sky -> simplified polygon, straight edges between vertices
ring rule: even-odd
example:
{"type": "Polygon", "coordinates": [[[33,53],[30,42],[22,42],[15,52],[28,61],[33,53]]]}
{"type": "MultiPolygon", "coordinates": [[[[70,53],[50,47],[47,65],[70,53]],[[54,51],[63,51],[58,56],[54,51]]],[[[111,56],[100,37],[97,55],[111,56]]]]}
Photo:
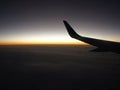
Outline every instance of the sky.
{"type": "Polygon", "coordinates": [[[78,34],[85,36],[95,38],[107,40],[120,42],[120,13],[120,9],[119,11],[120,5],[120,1],[118,0],[0,0],[0,44],[21,44],[19,43],[26,44],[66,44],[70,43],[75,44],[79,44],[82,42],[73,39],[69,36],[64,26],[63,21],[64,20],[68,21],[71,26],[75,29],[78,34]]]}

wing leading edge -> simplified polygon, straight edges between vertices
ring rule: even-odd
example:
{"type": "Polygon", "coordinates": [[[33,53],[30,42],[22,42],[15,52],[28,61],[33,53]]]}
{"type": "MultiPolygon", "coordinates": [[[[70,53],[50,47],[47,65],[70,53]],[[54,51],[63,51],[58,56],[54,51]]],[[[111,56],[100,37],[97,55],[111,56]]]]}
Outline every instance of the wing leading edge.
{"type": "Polygon", "coordinates": [[[71,37],[76,39],[79,40],[83,41],[84,42],[97,47],[96,49],[90,51],[101,52],[105,52],[109,51],[117,53],[120,53],[120,43],[116,42],[109,41],[105,40],[96,39],[82,36],[76,33],[73,28],[69,25],[67,21],[63,20],[65,21],[63,21],[68,33],[71,37]]]}

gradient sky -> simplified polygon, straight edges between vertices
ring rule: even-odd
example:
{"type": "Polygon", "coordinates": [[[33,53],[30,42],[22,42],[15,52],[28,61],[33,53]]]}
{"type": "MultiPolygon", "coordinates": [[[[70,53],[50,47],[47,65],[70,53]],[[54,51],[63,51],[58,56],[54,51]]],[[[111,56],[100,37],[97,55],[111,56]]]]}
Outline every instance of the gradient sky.
{"type": "Polygon", "coordinates": [[[80,42],[69,37],[62,21],[67,20],[76,31],[77,32],[82,35],[85,36],[101,39],[115,41],[120,41],[120,0],[0,0],[0,42],[1,44],[16,43],[21,43],[19,42],[26,43],[40,43],[44,44],[49,43],[69,43],[74,42],[73,44],[79,43],[80,42]]]}

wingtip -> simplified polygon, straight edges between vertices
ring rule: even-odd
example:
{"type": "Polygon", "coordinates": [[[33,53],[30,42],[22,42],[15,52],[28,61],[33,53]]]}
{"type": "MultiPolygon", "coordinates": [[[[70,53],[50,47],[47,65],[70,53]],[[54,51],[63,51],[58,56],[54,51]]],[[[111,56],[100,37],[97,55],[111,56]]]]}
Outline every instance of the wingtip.
{"type": "Polygon", "coordinates": [[[68,21],[64,20],[62,21],[65,23],[68,21]]]}

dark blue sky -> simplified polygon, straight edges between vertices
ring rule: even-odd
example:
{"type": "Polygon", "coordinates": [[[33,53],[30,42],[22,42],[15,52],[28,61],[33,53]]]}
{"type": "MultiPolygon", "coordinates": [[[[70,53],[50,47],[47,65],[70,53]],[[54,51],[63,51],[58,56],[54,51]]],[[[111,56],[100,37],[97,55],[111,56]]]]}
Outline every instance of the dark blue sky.
{"type": "Polygon", "coordinates": [[[0,40],[1,42],[5,41],[10,42],[20,42],[18,41],[25,42],[59,42],[74,41],[68,35],[62,22],[63,20],[67,20],[73,27],[78,33],[84,36],[90,36],[90,37],[102,39],[115,41],[119,41],[120,36],[120,9],[119,11],[120,5],[120,1],[118,0],[0,0],[0,40]]]}

